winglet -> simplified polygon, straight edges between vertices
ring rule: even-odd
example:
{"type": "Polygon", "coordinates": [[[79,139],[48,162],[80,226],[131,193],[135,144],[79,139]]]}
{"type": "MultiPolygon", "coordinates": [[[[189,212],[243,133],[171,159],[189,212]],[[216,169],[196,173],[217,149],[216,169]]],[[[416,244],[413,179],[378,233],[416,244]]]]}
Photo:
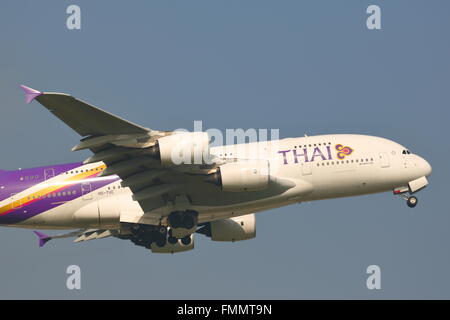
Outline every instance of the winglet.
{"type": "Polygon", "coordinates": [[[33,232],[38,236],[39,240],[39,247],[43,247],[46,243],[52,239],[51,237],[43,233],[36,231],[33,232]]]}
{"type": "Polygon", "coordinates": [[[23,85],[20,85],[20,86],[25,93],[25,102],[28,104],[34,100],[37,97],[43,94],[42,93],[42,92],[36,90],[23,85]]]}

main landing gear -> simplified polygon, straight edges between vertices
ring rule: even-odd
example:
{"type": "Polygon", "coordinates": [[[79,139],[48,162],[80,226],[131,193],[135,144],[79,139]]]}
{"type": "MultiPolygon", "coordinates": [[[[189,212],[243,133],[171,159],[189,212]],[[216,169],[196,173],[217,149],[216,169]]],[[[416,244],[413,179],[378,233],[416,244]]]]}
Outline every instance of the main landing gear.
{"type": "Polygon", "coordinates": [[[197,225],[198,217],[198,213],[195,211],[191,210],[188,210],[184,211],[175,211],[169,214],[168,218],[168,222],[171,228],[177,229],[178,228],[191,229],[197,225]]]}
{"type": "Polygon", "coordinates": [[[169,232],[169,236],[167,240],[170,244],[175,244],[180,240],[183,245],[189,245],[191,242],[191,238],[190,234],[185,236],[180,239],[176,237],[171,235],[172,233],[170,229],[169,232]]]}
{"type": "Polygon", "coordinates": [[[164,247],[167,242],[167,228],[163,226],[158,226],[139,224],[132,224],[130,230],[132,234],[128,237],[135,245],[142,246],[150,250],[152,243],[156,243],[157,247],[164,247]]]}
{"type": "Polygon", "coordinates": [[[195,232],[197,227],[198,219],[198,212],[191,210],[187,210],[185,211],[175,211],[170,213],[168,217],[168,223],[170,227],[168,234],[169,235],[168,239],[168,243],[175,244],[179,239],[183,245],[189,245],[191,242],[191,234],[195,232]]]}
{"type": "Polygon", "coordinates": [[[136,245],[145,247],[149,250],[154,242],[160,248],[165,247],[167,243],[174,245],[179,241],[186,246],[191,244],[192,240],[191,235],[196,232],[198,220],[198,212],[191,210],[187,210],[185,211],[175,211],[169,214],[168,219],[169,227],[141,224],[128,224],[127,227],[130,233],[120,238],[125,239],[129,239],[136,245]]]}

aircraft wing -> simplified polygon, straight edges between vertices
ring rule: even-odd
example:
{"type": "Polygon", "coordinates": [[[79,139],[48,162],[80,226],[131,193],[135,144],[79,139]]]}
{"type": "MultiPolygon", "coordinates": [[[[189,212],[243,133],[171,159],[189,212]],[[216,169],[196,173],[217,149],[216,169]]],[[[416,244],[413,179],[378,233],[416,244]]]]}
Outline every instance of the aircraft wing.
{"type": "Polygon", "coordinates": [[[146,133],[151,130],[130,122],[66,94],[61,93],[41,92],[22,85],[22,89],[26,92],[26,102],[30,103],[34,98],[57,117],[82,136],[95,136],[121,134],[133,134],[146,133]]]}
{"type": "Polygon", "coordinates": [[[179,170],[187,169],[181,165],[176,168],[162,168],[159,160],[152,156],[150,147],[154,146],[159,138],[173,134],[169,131],[157,131],[145,128],[127,121],[66,94],[41,92],[25,86],[21,86],[25,93],[25,99],[27,103],[36,100],[75,131],[83,137],[78,145],[72,148],[72,151],[88,149],[95,154],[84,161],[85,164],[103,161],[107,167],[100,175],[118,175],[122,180],[122,186],[130,188],[133,193],[133,199],[138,202],[145,213],[164,206],[166,202],[163,197],[170,192],[174,192],[184,185],[187,178],[191,184],[194,178],[188,176],[179,170]]]}

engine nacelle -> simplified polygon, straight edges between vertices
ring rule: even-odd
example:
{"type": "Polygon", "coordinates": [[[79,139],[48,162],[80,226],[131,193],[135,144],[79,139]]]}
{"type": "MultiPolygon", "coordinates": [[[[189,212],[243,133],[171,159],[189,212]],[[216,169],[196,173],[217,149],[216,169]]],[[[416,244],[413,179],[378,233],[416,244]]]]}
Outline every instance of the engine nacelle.
{"type": "Polygon", "coordinates": [[[254,214],[248,214],[246,215],[220,220],[209,222],[209,235],[212,241],[238,241],[251,239],[256,237],[256,220],[254,214]]]}
{"type": "Polygon", "coordinates": [[[216,172],[210,175],[207,180],[217,185],[221,186],[223,191],[230,192],[234,192],[257,191],[266,189],[269,185],[270,176],[269,173],[269,164],[267,160],[241,160],[243,161],[232,162],[221,165],[216,172]]]}
{"type": "Polygon", "coordinates": [[[194,235],[192,234],[190,235],[191,239],[190,244],[186,245],[182,244],[180,239],[178,242],[174,244],[167,242],[165,246],[161,247],[159,247],[156,243],[152,243],[151,246],[151,251],[154,253],[171,253],[182,252],[186,251],[191,250],[194,248],[194,235]]]}
{"type": "Polygon", "coordinates": [[[175,132],[175,133],[158,139],[157,144],[153,147],[155,156],[160,159],[162,165],[197,164],[206,164],[210,157],[209,142],[209,137],[207,132],[175,132]]]}

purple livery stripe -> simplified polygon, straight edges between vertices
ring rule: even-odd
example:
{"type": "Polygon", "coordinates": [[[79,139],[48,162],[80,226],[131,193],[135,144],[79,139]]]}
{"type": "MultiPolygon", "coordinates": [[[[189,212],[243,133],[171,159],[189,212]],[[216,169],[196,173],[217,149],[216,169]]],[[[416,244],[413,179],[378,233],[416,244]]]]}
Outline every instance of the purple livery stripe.
{"type": "Polygon", "coordinates": [[[4,187],[0,189],[0,202],[10,197],[15,193],[19,193],[33,186],[46,180],[46,174],[53,173],[55,177],[60,174],[77,168],[83,165],[82,163],[72,163],[70,164],[65,164],[59,165],[38,167],[34,168],[10,171],[4,170],[0,170],[0,184],[4,187]],[[39,177],[36,179],[29,179],[25,180],[25,178],[30,177],[35,177],[39,177]]]}
{"type": "MultiPolygon", "coordinates": [[[[48,191],[44,193],[40,191],[32,194],[39,193],[46,196],[33,199],[29,196],[21,199],[30,199],[13,209],[13,202],[0,208],[0,224],[12,224],[20,222],[35,216],[39,214],[64,204],[65,203],[76,199],[86,195],[82,193],[81,186],[85,179],[91,179],[98,175],[105,167],[102,165],[102,169],[93,173],[89,171],[61,182],[62,185],[44,189],[48,191]],[[71,193],[65,196],[53,197],[47,197],[54,193],[61,192],[68,189],[71,190],[77,190],[75,194],[71,193]],[[74,183],[68,183],[74,178],[74,183]],[[78,176],[83,175],[83,177],[78,176]]],[[[90,192],[94,191],[120,179],[116,176],[112,176],[111,178],[94,179],[90,184],[90,192]]],[[[77,164],[77,166],[72,166],[68,165],[67,170],[63,170],[59,173],[77,168],[81,164],[77,164]]]]}

